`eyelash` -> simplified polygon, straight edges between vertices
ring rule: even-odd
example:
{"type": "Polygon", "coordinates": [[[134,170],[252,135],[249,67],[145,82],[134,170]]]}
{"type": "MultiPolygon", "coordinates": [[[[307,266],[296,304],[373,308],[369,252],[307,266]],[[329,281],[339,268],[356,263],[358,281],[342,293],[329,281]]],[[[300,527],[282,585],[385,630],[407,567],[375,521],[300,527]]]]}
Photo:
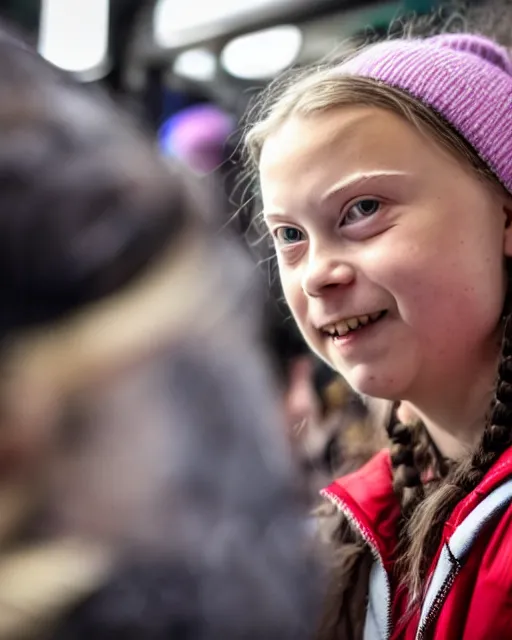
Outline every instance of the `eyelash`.
{"type": "Polygon", "coordinates": [[[283,226],[276,229],[273,233],[275,239],[277,243],[281,246],[290,246],[296,244],[302,240],[304,235],[302,231],[301,231],[295,227],[287,226],[283,226]],[[301,240],[289,241],[284,240],[279,236],[280,232],[290,231],[290,230],[301,234],[301,240]]]}
{"type": "MultiPolygon", "coordinates": [[[[273,233],[275,241],[281,246],[293,246],[304,239],[304,233],[298,228],[290,226],[277,227],[273,233]],[[288,241],[288,242],[280,237],[280,233],[287,231],[291,231],[296,232],[301,235],[300,239],[288,241]]],[[[368,218],[378,213],[382,205],[382,202],[376,198],[366,197],[368,198],[362,198],[351,204],[346,210],[346,212],[340,223],[340,227],[353,225],[360,221],[360,219],[351,222],[347,222],[351,210],[363,203],[372,203],[377,205],[375,210],[365,214],[360,212],[362,219],[368,218]]]]}
{"type": "Polygon", "coordinates": [[[362,198],[351,204],[346,210],[346,212],[341,221],[340,226],[345,226],[355,224],[362,219],[368,218],[378,213],[382,205],[382,202],[376,198],[366,197],[368,198],[362,198]],[[365,214],[364,212],[361,214],[362,218],[356,220],[351,222],[347,222],[351,210],[364,203],[370,203],[378,205],[375,210],[365,214]]]}

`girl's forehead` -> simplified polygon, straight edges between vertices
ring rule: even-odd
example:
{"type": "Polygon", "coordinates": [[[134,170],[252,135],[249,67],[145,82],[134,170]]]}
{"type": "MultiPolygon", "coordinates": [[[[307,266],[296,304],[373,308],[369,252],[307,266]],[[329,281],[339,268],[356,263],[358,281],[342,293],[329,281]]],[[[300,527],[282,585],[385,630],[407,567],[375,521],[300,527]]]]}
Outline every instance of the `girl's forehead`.
{"type": "MultiPolygon", "coordinates": [[[[382,109],[362,107],[344,107],[302,116],[292,116],[267,138],[263,145],[260,165],[263,170],[271,170],[291,161],[295,169],[310,168],[314,160],[331,157],[347,163],[371,161],[375,162],[404,161],[409,162],[411,157],[417,158],[419,151],[435,146],[425,135],[399,115],[382,109]]],[[[325,165],[322,169],[327,170],[329,165],[325,165]]]]}
{"type": "Polygon", "coordinates": [[[353,174],[392,173],[403,172],[420,174],[439,170],[440,164],[457,172],[456,162],[452,156],[414,126],[399,115],[383,109],[363,107],[344,107],[304,116],[292,116],[277,131],[270,135],[263,145],[260,163],[260,182],[264,200],[280,198],[282,190],[293,186],[293,192],[309,193],[313,197],[318,198],[336,182],[353,174]]]}

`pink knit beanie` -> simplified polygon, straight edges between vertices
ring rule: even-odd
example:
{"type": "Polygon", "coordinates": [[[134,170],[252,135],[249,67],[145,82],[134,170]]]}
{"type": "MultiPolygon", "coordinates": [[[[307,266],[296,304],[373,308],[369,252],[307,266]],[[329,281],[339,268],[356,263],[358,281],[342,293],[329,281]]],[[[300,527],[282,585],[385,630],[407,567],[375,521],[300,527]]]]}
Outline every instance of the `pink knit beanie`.
{"type": "Polygon", "coordinates": [[[485,38],[468,34],[460,35],[448,34],[420,40],[400,40],[384,42],[370,47],[338,67],[337,71],[344,74],[368,77],[406,91],[441,115],[468,141],[508,190],[512,193],[512,61],[506,49],[485,38]]]}

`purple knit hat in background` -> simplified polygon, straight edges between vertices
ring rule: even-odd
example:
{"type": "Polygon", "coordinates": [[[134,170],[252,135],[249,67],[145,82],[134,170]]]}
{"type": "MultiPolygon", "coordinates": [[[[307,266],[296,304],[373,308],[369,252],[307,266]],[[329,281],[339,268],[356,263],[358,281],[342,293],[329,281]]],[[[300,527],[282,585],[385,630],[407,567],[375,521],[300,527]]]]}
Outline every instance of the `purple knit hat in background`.
{"type": "Polygon", "coordinates": [[[467,34],[448,34],[420,40],[402,40],[390,41],[371,46],[337,68],[336,72],[376,79],[388,85],[404,90],[443,116],[472,146],[511,193],[512,191],[512,61],[506,49],[485,38],[467,34]]]}

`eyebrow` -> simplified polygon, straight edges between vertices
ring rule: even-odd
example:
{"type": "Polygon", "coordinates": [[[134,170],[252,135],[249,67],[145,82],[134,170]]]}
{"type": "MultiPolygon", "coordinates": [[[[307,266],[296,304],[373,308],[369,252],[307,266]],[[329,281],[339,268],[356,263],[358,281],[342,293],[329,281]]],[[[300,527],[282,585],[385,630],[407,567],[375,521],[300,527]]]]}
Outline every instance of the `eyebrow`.
{"type": "Polygon", "coordinates": [[[287,221],[289,217],[285,213],[275,212],[269,211],[271,212],[262,211],[261,214],[264,220],[265,219],[272,219],[278,221],[278,220],[287,221]]]}
{"type": "MultiPolygon", "coordinates": [[[[360,174],[338,181],[327,189],[325,193],[320,196],[319,205],[323,205],[334,196],[346,191],[360,187],[367,183],[372,183],[391,178],[409,178],[411,174],[404,171],[378,171],[360,174]]],[[[289,217],[285,212],[275,211],[263,211],[261,212],[264,219],[272,219],[278,221],[280,220],[287,221],[289,217]]]]}
{"type": "Polygon", "coordinates": [[[381,180],[391,178],[402,178],[411,176],[408,172],[400,171],[377,171],[379,172],[365,173],[343,179],[331,186],[320,198],[320,203],[323,204],[335,195],[353,188],[360,187],[369,182],[372,183],[381,180]]]}

